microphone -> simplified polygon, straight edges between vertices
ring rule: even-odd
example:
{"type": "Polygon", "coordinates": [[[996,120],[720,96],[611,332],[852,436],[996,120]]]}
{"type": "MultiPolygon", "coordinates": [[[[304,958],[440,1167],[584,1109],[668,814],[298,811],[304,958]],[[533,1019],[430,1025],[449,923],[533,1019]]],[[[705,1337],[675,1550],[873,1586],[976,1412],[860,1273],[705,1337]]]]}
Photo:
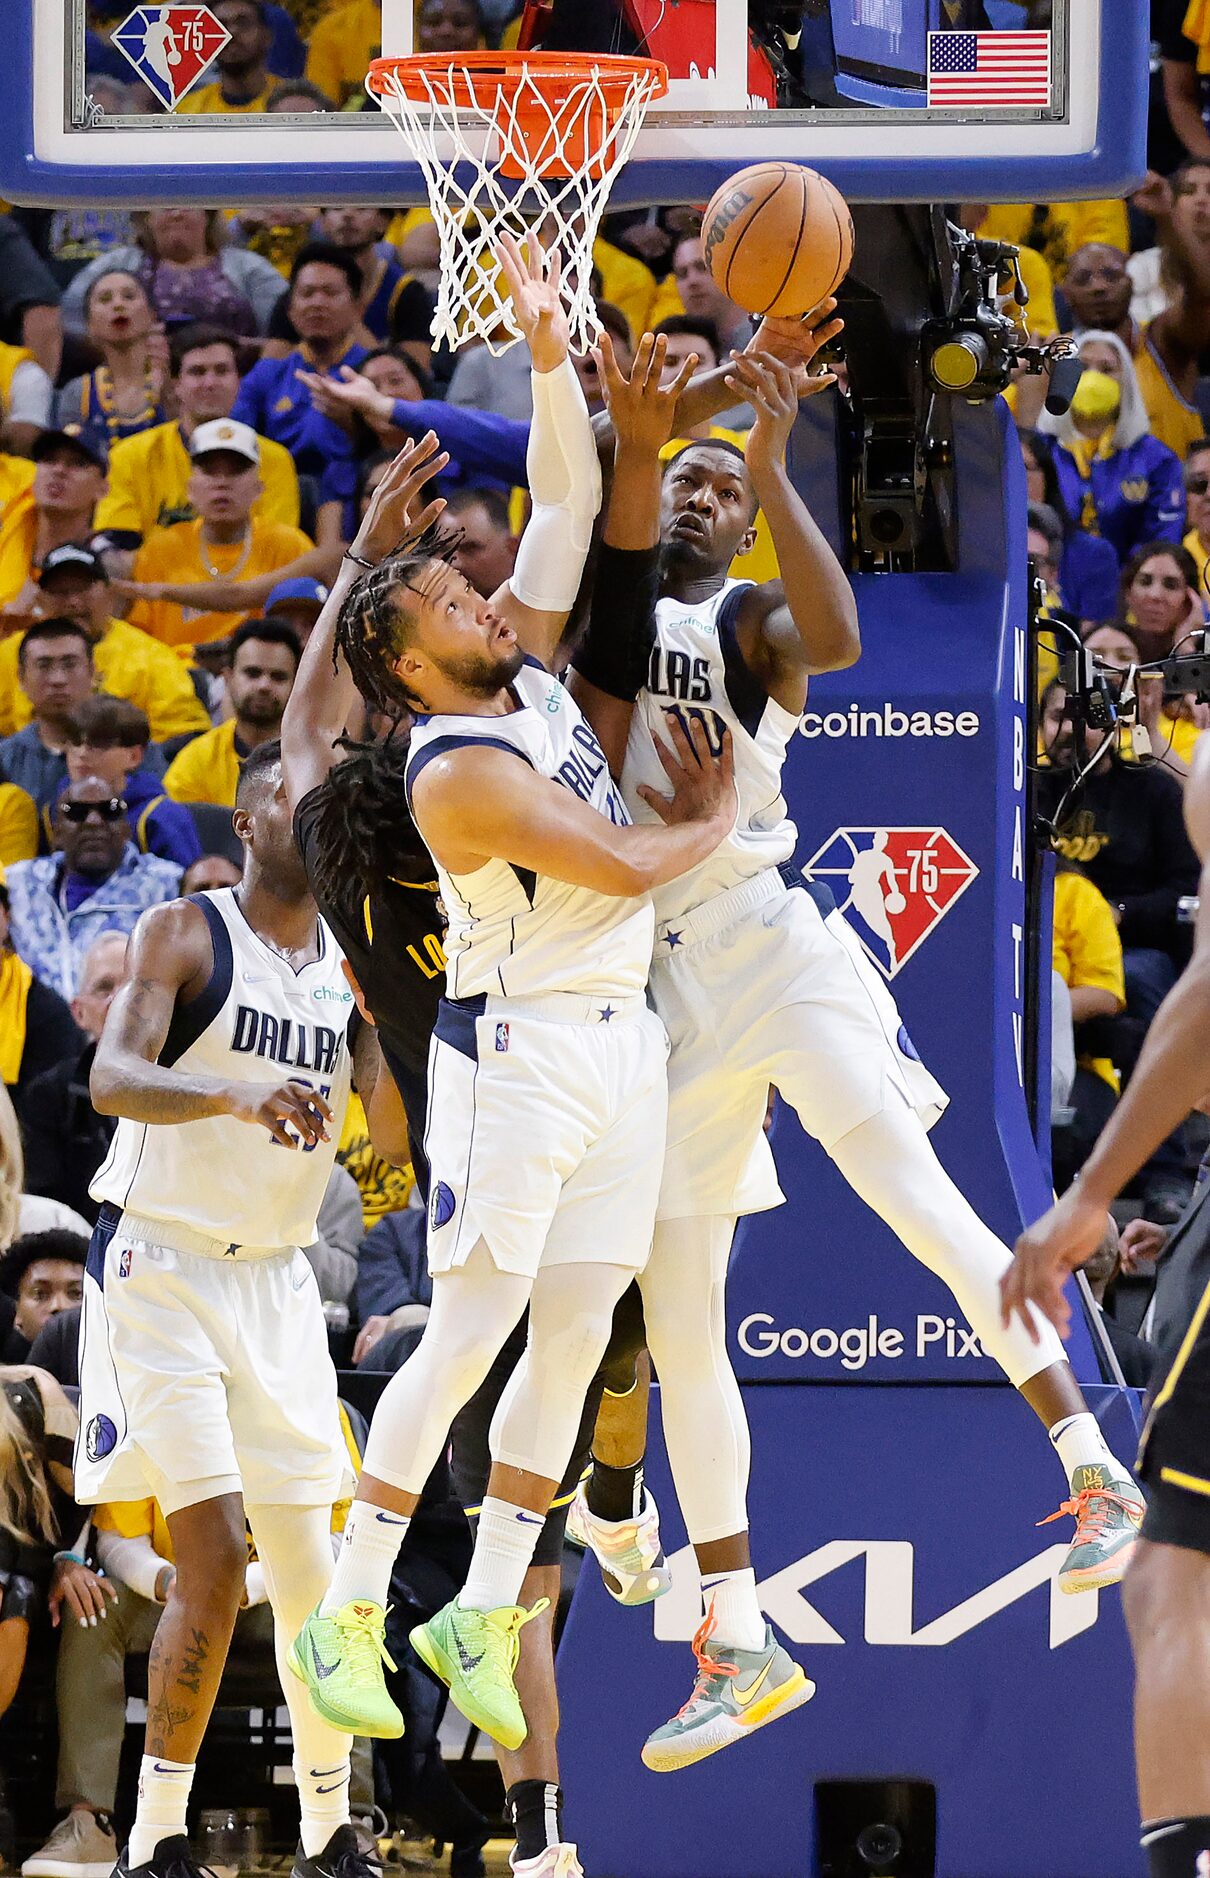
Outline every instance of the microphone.
{"type": "Polygon", "coordinates": [[[1067,413],[1084,368],[1078,356],[1074,354],[1056,360],[1051,370],[1048,389],[1044,401],[1047,412],[1055,416],[1061,416],[1067,413]]]}

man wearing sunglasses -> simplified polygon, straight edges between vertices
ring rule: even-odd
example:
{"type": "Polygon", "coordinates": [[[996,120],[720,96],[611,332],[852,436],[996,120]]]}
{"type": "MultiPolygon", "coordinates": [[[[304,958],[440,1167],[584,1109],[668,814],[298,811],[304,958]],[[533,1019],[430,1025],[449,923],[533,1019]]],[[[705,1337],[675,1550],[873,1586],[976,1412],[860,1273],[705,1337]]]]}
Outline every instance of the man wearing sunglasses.
{"type": "Polygon", "coordinates": [[[1204,597],[1209,590],[1207,582],[1207,565],[1210,560],[1210,438],[1203,438],[1190,445],[1185,458],[1185,487],[1190,528],[1184,539],[1184,545],[1192,555],[1197,566],[1200,586],[1204,597]]]}
{"type": "Polygon", "coordinates": [[[126,801],[95,775],[67,783],[54,807],[53,824],[56,851],[50,856],[14,864],[7,873],[13,945],[39,978],[69,1000],[74,996],[85,955],[102,932],[130,933],[145,908],[173,899],[179,891],[181,867],[153,855],[139,853],[131,840],[126,801]]]}

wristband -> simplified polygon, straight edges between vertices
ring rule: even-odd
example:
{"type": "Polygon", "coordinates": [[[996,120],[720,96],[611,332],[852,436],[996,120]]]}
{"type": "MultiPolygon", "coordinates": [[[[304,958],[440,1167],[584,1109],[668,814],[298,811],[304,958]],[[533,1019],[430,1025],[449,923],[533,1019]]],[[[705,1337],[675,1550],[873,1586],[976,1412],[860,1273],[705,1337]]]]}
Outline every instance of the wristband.
{"type": "Polygon", "coordinates": [[[377,565],[354,553],[350,550],[344,550],[343,558],[368,571],[375,571],[377,565]]]}
{"type": "Polygon", "coordinates": [[[71,1562],[81,1566],[86,1566],[86,1559],[74,1551],[65,1550],[56,1552],[52,1557],[55,1564],[62,1562],[71,1562]]]}

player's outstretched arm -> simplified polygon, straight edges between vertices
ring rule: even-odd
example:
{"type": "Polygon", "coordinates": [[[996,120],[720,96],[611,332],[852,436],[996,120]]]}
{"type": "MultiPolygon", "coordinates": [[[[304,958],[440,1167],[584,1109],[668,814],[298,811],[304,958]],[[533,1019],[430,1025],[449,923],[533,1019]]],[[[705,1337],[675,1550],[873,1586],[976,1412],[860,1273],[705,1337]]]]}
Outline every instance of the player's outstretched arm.
{"type": "Polygon", "coordinates": [[[808,675],[850,667],[860,655],[860,636],[856,604],[848,578],[790,479],[785,453],[798,412],[799,396],[794,370],[777,359],[742,355],[734,360],[729,382],[738,395],[747,397],[758,414],[746,449],[746,461],[761,508],[768,523],[782,579],[750,592],[741,605],[737,634],[747,663],[764,681],[771,695],[791,710],[801,711],[808,675]]]}
{"type": "Polygon", "coordinates": [[[567,321],[559,294],[560,261],[556,250],[547,258],[535,232],[530,232],[524,254],[511,235],[502,233],[497,254],[532,361],[533,416],[527,451],[527,477],[533,507],[509,578],[492,598],[492,606],[513,628],[523,649],[549,667],[578,593],[601,501],[602,483],[595,439],[580,381],[570,361],[567,321]]]}
{"type": "Polygon", "coordinates": [[[621,371],[609,335],[604,333],[595,354],[614,433],[614,465],[607,511],[593,578],[593,596],[587,628],[575,654],[568,686],[599,740],[614,778],[620,777],[635,699],[646,680],[654,633],[654,611],[658,596],[661,451],[672,437],[678,401],[697,360],[692,354],[669,384],[661,383],[667,348],[666,338],[643,335],[629,377],[621,371]]]}
{"type": "Polygon", "coordinates": [[[670,715],[669,730],[675,750],[660,750],[673,792],[667,799],[645,788],[640,792],[660,816],[663,826],[617,825],[555,781],[538,775],[512,753],[467,745],[431,761],[417,777],[411,793],[416,822],[435,858],[452,874],[472,873],[492,859],[611,896],[628,897],[646,893],[700,864],[733,828],[736,812],[731,744],[725,732],[721,754],[713,756],[704,725],[693,722],[691,739],[670,715]]]}
{"type": "Polygon", "coordinates": [[[281,733],[283,774],[291,813],[305,796],[324,781],[337,759],[336,741],[344,732],[357,701],[356,686],[343,659],[336,652],[336,628],[341,609],[368,562],[373,566],[417,537],[436,521],[446,506],[443,500],[430,501],[418,515],[413,512],[424,485],[450,461],[431,431],[418,443],[408,442],[387,471],[374,494],[353,543],[342,563],[306,648],[283,716],[281,733]]]}
{"type": "Polygon", "coordinates": [[[1071,1313],[1061,1290],[1066,1276],[1081,1265],[1101,1241],[1107,1207],[1165,1138],[1210,1091],[1210,816],[1210,744],[1198,744],[1185,793],[1185,812],[1190,838],[1203,863],[1198,919],[1191,962],[1154,1017],[1131,1080],[1075,1184],[1017,1241],[1016,1256],[1001,1285],[1005,1321],[1032,1299],[1065,1333],[1071,1313]]]}
{"type": "Polygon", "coordinates": [[[188,900],[179,900],[143,913],[130,940],[129,978],[114,1000],[95,1056],[90,1079],[90,1096],[98,1112],[152,1124],[173,1124],[224,1115],[266,1127],[281,1146],[313,1145],[324,1138],[332,1113],[318,1092],[299,1082],[288,1080],[279,1085],[252,1085],[162,1065],[158,1060],[178,1004],[184,1008],[206,988],[213,970],[213,947],[205,917],[188,900]]]}

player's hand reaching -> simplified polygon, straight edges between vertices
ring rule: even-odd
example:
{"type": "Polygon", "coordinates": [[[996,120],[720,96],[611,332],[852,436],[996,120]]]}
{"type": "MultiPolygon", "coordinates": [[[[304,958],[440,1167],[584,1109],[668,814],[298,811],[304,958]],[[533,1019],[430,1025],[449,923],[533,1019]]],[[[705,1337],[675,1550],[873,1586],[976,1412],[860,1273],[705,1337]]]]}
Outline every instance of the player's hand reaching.
{"type": "Polygon", "coordinates": [[[794,370],[799,400],[804,399],[835,383],[837,378],[833,372],[816,366],[815,361],[820,351],[843,331],[844,321],[835,315],[836,297],[829,297],[800,319],[764,317],[751,341],[737,357],[777,359],[794,370]]]}
{"type": "Polygon", "coordinates": [[[263,1126],[280,1146],[310,1148],[330,1138],[328,1125],[334,1121],[332,1111],[320,1092],[298,1079],[289,1079],[277,1086],[236,1083],[229,1085],[226,1091],[225,1112],[246,1123],[263,1126]]]}
{"type": "Polygon", "coordinates": [[[747,465],[754,475],[783,464],[790,435],[798,415],[799,397],[797,377],[794,369],[776,358],[742,354],[734,359],[725,381],[730,389],[752,406],[756,413],[756,421],[749,433],[745,454],[747,465]]]}
{"type": "Polygon", "coordinates": [[[426,484],[448,466],[449,453],[441,449],[436,434],[430,430],[418,441],[409,441],[391,463],[371,498],[365,515],[352,545],[352,554],[376,564],[397,550],[409,539],[417,539],[437,520],[447,505],[441,497],[430,501],[418,513],[414,513],[416,501],[426,484]]]}
{"type": "Polygon", "coordinates": [[[1034,1342],[1039,1340],[1028,1306],[1032,1303],[1051,1321],[1064,1339],[1070,1334],[1071,1309],[1063,1288],[1067,1277],[1085,1263],[1101,1243],[1106,1231],[1106,1209],[1103,1203],[1081,1193],[1078,1181],[1051,1209],[1022,1234],[1016,1244],[1014,1261],[1001,1280],[1002,1320],[1007,1327],[1014,1312],[1020,1315],[1034,1342]]]}
{"type": "Polygon", "coordinates": [[[507,285],[518,325],[528,345],[534,369],[541,374],[556,370],[568,357],[570,338],[567,320],[560,294],[561,263],[557,248],[547,253],[536,230],[529,230],[524,251],[510,232],[501,231],[495,253],[507,285]]]}
{"type": "Polygon", "coordinates": [[[671,799],[642,783],[637,792],[665,825],[671,826],[691,822],[718,821],[720,837],[734,825],[738,807],[734,781],[733,747],[730,732],[717,718],[713,737],[705,717],[696,713],[687,719],[680,712],[666,712],[666,722],[670,744],[661,738],[656,739],[658,752],[673,789],[671,799]]]}
{"type": "Polygon", "coordinates": [[[622,372],[609,333],[604,331],[593,352],[614,432],[616,451],[632,450],[657,455],[674,434],[677,403],[698,364],[697,356],[690,353],[675,375],[665,381],[667,338],[645,333],[640,341],[629,376],[622,372]]]}

